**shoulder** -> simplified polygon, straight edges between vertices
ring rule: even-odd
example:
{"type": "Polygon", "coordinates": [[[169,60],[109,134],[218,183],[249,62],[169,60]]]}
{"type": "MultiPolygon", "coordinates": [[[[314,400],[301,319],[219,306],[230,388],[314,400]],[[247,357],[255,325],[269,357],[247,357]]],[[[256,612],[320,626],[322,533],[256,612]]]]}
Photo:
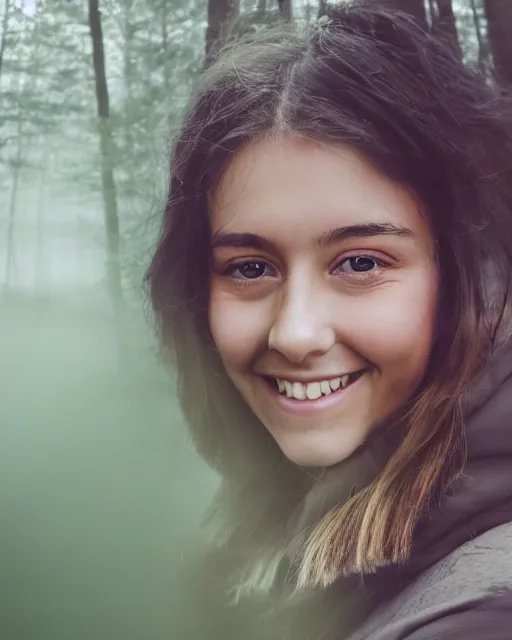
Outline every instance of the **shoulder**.
{"type": "Polygon", "coordinates": [[[455,609],[446,614],[416,628],[405,636],[400,636],[401,640],[510,640],[512,633],[512,592],[500,594],[496,594],[472,604],[470,608],[455,609]]]}
{"type": "Polygon", "coordinates": [[[350,640],[477,640],[505,640],[512,637],[512,522],[492,529],[461,546],[419,576],[393,599],[375,611],[363,626],[350,640]]]}

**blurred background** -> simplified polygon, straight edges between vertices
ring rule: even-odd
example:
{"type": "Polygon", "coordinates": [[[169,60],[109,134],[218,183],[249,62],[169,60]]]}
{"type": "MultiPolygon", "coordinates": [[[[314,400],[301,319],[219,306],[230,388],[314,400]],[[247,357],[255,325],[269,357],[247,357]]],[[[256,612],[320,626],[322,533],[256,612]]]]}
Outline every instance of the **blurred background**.
{"type": "MultiPolygon", "coordinates": [[[[158,230],[166,191],[169,142],[180,121],[187,96],[201,70],[211,63],[221,42],[278,20],[292,20],[305,27],[325,11],[325,0],[1,0],[0,5],[0,379],[0,506],[0,639],[108,640],[182,640],[176,619],[187,605],[180,587],[181,556],[200,525],[200,518],[218,481],[199,459],[188,439],[175,396],[174,373],[159,366],[142,280],[158,230]]],[[[503,82],[512,84],[512,0],[382,0],[406,9],[451,45],[457,54],[490,75],[493,65],[503,82]]]]}

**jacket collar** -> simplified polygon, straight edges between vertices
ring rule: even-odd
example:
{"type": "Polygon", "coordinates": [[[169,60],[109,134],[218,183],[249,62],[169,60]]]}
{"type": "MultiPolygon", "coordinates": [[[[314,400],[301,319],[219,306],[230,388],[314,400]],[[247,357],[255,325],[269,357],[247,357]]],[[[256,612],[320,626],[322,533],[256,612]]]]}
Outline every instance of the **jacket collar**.
{"type": "MultiPolygon", "coordinates": [[[[479,533],[512,520],[512,345],[495,351],[483,372],[472,384],[464,402],[467,461],[464,479],[458,486],[443,497],[440,505],[429,512],[420,522],[416,532],[412,558],[406,566],[382,571],[384,575],[399,572],[402,578],[412,577],[479,533]]],[[[318,478],[293,515],[288,526],[291,542],[288,552],[288,558],[294,557],[300,546],[305,532],[330,510],[344,501],[354,492],[364,487],[376,477],[389,458],[396,444],[391,438],[382,437],[363,447],[348,460],[324,471],[318,478]]]]}

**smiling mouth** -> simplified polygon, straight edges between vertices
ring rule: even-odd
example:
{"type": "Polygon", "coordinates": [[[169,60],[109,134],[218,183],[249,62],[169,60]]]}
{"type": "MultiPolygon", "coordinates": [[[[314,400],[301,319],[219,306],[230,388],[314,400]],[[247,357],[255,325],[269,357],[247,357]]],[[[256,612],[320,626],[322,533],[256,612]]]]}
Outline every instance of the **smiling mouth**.
{"type": "Polygon", "coordinates": [[[276,392],[281,396],[290,400],[295,400],[300,402],[309,401],[314,401],[334,394],[337,395],[359,379],[369,369],[364,369],[332,379],[306,383],[302,383],[295,381],[289,381],[268,377],[264,377],[266,382],[274,392],[276,392]]]}

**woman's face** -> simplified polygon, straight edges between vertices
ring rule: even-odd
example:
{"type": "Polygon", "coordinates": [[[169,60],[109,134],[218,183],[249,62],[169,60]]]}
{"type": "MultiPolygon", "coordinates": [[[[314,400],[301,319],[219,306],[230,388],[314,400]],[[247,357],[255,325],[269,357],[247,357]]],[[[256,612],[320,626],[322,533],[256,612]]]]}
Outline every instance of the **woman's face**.
{"type": "Polygon", "coordinates": [[[226,371],[243,398],[290,460],[302,466],[328,466],[346,459],[361,445],[371,430],[412,396],[424,373],[432,346],[438,284],[433,237],[416,201],[402,188],[379,173],[357,153],[345,147],[328,148],[291,137],[252,143],[233,159],[211,203],[213,265],[209,314],[211,332],[226,371]]]}

